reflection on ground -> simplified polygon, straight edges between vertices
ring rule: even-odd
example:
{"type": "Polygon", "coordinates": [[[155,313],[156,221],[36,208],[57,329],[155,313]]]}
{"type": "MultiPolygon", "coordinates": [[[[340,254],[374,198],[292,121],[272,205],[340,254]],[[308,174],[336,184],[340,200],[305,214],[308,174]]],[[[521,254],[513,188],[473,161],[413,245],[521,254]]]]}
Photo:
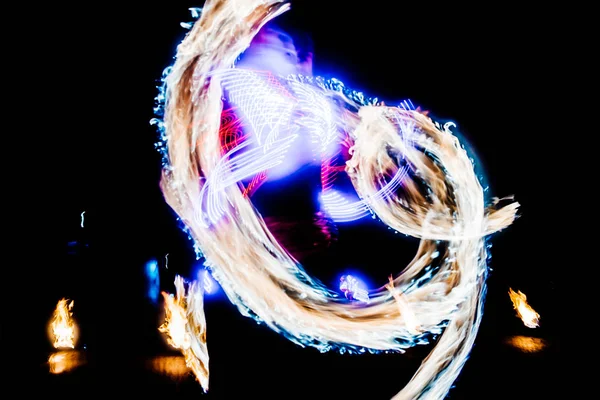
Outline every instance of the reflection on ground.
{"type": "Polygon", "coordinates": [[[51,354],[48,359],[49,371],[52,374],[59,374],[71,371],[85,364],[86,362],[85,354],[79,351],[73,350],[61,350],[63,351],[58,351],[51,354]]]}
{"type": "Polygon", "coordinates": [[[157,356],[147,361],[146,366],[154,372],[167,377],[175,381],[182,380],[186,378],[190,375],[191,371],[186,365],[185,358],[182,356],[157,356]]]}
{"type": "Polygon", "coordinates": [[[515,335],[506,338],[504,342],[508,345],[521,351],[525,353],[535,353],[540,352],[544,349],[549,345],[548,341],[541,338],[519,335],[515,335]]]}

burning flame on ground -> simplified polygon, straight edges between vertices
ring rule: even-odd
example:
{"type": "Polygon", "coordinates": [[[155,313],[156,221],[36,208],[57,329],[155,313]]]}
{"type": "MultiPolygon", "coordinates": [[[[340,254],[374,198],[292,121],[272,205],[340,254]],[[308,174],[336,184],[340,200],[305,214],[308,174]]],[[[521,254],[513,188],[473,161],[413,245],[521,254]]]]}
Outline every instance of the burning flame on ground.
{"type": "Polygon", "coordinates": [[[59,351],[51,354],[48,360],[49,368],[50,373],[55,374],[59,374],[73,370],[78,367],[86,363],[84,356],[78,351],[67,350],[65,351],[59,351]]]}
{"type": "Polygon", "coordinates": [[[74,349],[77,337],[77,325],[72,317],[73,313],[72,310],[74,302],[63,298],[58,303],[54,312],[52,321],[50,325],[51,333],[51,338],[53,342],[53,346],[57,349],[74,349]]]}
{"type": "Polygon", "coordinates": [[[528,304],[526,295],[520,291],[516,292],[509,288],[509,295],[514,307],[517,312],[517,316],[522,320],[525,325],[530,328],[535,328],[539,326],[539,321],[540,315],[528,304]]]}
{"type": "Polygon", "coordinates": [[[165,303],[165,322],[159,327],[159,331],[167,335],[167,342],[172,346],[177,349],[185,350],[189,349],[191,342],[191,337],[186,331],[187,320],[186,311],[182,303],[182,299],[172,296],[166,292],[162,292],[165,303]]]}
{"type": "Polygon", "coordinates": [[[208,379],[209,375],[208,364],[209,358],[206,343],[206,325],[203,307],[203,301],[202,282],[195,281],[189,284],[187,294],[182,276],[177,276],[175,280],[176,294],[175,296],[162,292],[165,303],[165,322],[159,327],[159,331],[166,334],[167,342],[175,348],[180,350],[184,357],[186,367],[192,371],[201,385],[204,391],[208,391],[208,379]]]}

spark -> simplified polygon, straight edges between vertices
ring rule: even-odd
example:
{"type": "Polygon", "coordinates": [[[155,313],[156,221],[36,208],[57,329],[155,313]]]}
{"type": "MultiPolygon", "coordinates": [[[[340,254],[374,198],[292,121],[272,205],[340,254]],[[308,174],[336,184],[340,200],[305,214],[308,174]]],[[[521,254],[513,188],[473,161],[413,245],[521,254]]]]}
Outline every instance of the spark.
{"type": "Polygon", "coordinates": [[[84,210],[81,214],[81,220],[80,224],[81,228],[84,228],[84,216],[85,212],[84,210]]]}

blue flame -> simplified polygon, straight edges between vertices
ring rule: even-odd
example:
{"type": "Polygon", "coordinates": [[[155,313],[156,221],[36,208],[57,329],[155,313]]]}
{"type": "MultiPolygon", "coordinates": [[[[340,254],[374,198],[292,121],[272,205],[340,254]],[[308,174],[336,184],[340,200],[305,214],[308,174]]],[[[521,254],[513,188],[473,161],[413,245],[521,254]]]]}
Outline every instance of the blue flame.
{"type": "Polygon", "coordinates": [[[152,303],[157,304],[160,292],[160,281],[158,263],[156,260],[151,260],[146,263],[145,268],[145,274],[147,279],[148,285],[147,292],[147,296],[151,301],[152,303]]]}
{"type": "Polygon", "coordinates": [[[191,280],[198,280],[198,282],[202,282],[203,291],[205,295],[217,295],[220,291],[220,287],[218,283],[204,264],[200,263],[194,270],[191,280]]]}

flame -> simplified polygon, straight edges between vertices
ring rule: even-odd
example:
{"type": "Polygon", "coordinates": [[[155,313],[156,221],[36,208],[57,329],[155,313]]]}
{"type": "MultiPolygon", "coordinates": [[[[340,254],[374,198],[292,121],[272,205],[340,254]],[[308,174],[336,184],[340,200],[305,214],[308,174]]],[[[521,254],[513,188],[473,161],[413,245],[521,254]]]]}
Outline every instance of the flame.
{"type": "Polygon", "coordinates": [[[203,301],[202,282],[195,281],[188,285],[187,294],[182,276],[177,276],[175,280],[176,296],[162,292],[165,303],[165,322],[158,327],[159,331],[166,334],[167,342],[175,348],[180,350],[184,357],[186,367],[192,371],[201,385],[204,391],[208,390],[209,373],[208,364],[209,358],[206,343],[206,323],[203,308],[203,301]]]}
{"type": "Polygon", "coordinates": [[[155,372],[168,377],[174,380],[179,380],[185,378],[190,373],[190,369],[187,367],[185,357],[181,356],[160,356],[154,358],[149,361],[149,367],[155,372]]]}
{"type": "Polygon", "coordinates": [[[162,292],[165,303],[165,322],[159,327],[159,331],[166,334],[167,342],[176,349],[187,350],[190,348],[191,341],[191,337],[186,331],[186,326],[188,322],[186,315],[186,311],[179,298],[170,295],[165,292],[162,292]]]}
{"type": "Polygon", "coordinates": [[[72,351],[68,350],[66,351],[59,351],[51,354],[48,360],[49,368],[49,372],[53,374],[59,374],[73,370],[81,365],[85,364],[85,359],[81,353],[77,351],[72,351]]]}
{"type": "Polygon", "coordinates": [[[406,324],[407,329],[412,333],[416,334],[421,331],[421,327],[415,314],[411,308],[409,304],[405,295],[397,292],[395,289],[393,277],[391,275],[389,278],[389,283],[385,285],[386,289],[389,291],[396,301],[398,308],[399,314],[404,320],[406,324]]]}
{"type": "Polygon", "coordinates": [[[522,336],[512,336],[505,339],[505,343],[523,352],[528,353],[535,353],[540,351],[547,347],[547,342],[543,339],[534,337],[522,336]]]}
{"type": "Polygon", "coordinates": [[[525,325],[530,328],[535,328],[539,326],[539,321],[540,315],[528,304],[526,295],[520,291],[516,292],[509,288],[509,295],[514,307],[517,312],[517,316],[522,320],[525,325]]]}
{"type": "Polygon", "coordinates": [[[53,346],[57,349],[65,349],[67,348],[74,349],[77,337],[77,326],[72,316],[72,310],[74,302],[63,298],[64,299],[59,300],[53,315],[53,319],[50,325],[51,331],[51,336],[53,340],[53,346]]]}

